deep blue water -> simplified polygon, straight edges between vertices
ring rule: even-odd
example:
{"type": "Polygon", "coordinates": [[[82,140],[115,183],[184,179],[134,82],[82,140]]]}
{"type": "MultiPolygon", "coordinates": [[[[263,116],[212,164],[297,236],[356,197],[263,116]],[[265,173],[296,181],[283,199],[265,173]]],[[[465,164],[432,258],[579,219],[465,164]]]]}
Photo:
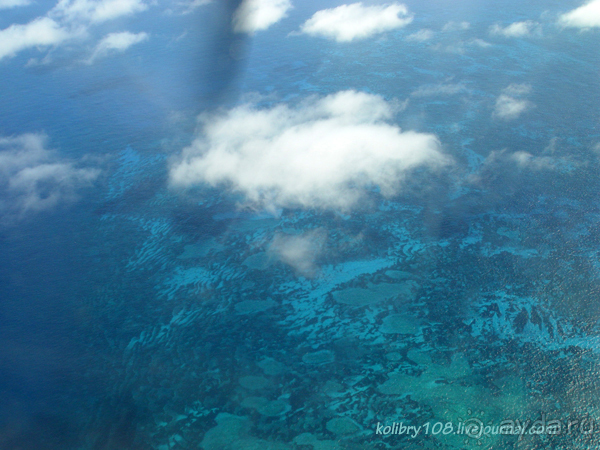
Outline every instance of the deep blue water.
{"type": "MultiPolygon", "coordinates": [[[[585,449],[597,446],[598,432],[575,431],[543,436],[456,435],[458,424],[540,419],[589,420],[600,430],[598,359],[600,205],[598,201],[599,81],[598,31],[560,30],[553,24],[556,15],[579,6],[579,2],[407,2],[416,19],[408,27],[349,44],[289,34],[317,10],[340,3],[310,1],[295,5],[288,18],[247,39],[227,29],[235,1],[206,5],[187,15],[166,15],[162,3],[118,26],[101,25],[96,32],[149,31],[150,41],[90,65],[79,63],[93,45],[87,42],[53,50],[50,64],[28,67],[27,61],[47,54],[32,49],[0,61],[0,138],[42,132],[60,157],[102,169],[96,181],[54,208],[1,222],[0,234],[0,448],[9,450],[288,449],[528,448],[585,449]],[[245,198],[222,187],[198,186],[186,192],[168,189],[169,163],[195,138],[197,114],[232,108],[253,92],[262,95],[262,109],[281,103],[297,105],[311,95],[325,95],[350,88],[409,103],[392,120],[403,129],[435,134],[456,163],[446,173],[413,173],[405,190],[386,200],[373,188],[365,204],[349,212],[284,207],[275,212],[240,207],[245,198]],[[269,256],[270,245],[279,237],[310,236],[315,242],[314,270],[304,272],[269,256]],[[510,84],[530,84],[526,99],[535,106],[513,122],[492,119],[496,98],[510,84]],[[544,25],[541,37],[510,39],[489,36],[490,25],[531,19],[544,25]],[[377,435],[377,424],[433,425],[452,423],[453,434],[377,435]],[[519,169],[508,156],[486,159],[493,153],[527,152],[552,167],[519,169]],[[441,85],[464,85],[459,94],[413,95],[420,87],[441,85]],[[437,32],[429,42],[414,42],[405,38],[423,27],[437,32]],[[440,33],[447,21],[470,21],[469,30],[440,33]],[[490,46],[469,45],[472,39],[484,39],[490,46]],[[244,50],[231,57],[231,44],[244,50]]],[[[50,6],[39,4],[0,12],[0,30],[44,14],[50,6]]],[[[1,178],[3,201],[16,201],[1,178]]]]}

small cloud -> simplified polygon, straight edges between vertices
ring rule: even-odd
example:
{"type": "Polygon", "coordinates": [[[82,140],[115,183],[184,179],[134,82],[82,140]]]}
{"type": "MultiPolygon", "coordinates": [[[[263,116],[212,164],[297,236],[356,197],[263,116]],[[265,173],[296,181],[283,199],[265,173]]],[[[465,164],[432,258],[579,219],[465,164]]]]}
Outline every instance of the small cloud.
{"type": "Polygon", "coordinates": [[[565,162],[565,160],[561,158],[557,158],[549,156],[536,156],[528,152],[522,151],[510,152],[506,149],[498,151],[492,151],[484,162],[484,166],[490,168],[494,167],[496,171],[499,166],[504,166],[506,170],[510,170],[509,166],[515,166],[521,169],[536,170],[553,170],[557,169],[559,165],[565,162]]]}
{"type": "Polygon", "coordinates": [[[265,30],[282,19],[287,16],[288,11],[292,8],[292,4],[290,0],[243,0],[241,4],[235,12],[233,16],[232,23],[234,32],[252,34],[258,31],[265,30]]]}
{"type": "Polygon", "coordinates": [[[587,29],[596,27],[600,27],[600,0],[593,0],[587,3],[582,6],[560,16],[558,22],[559,25],[563,27],[570,27],[574,28],[587,29]]]}
{"type": "Polygon", "coordinates": [[[402,4],[394,3],[389,5],[375,6],[364,6],[360,2],[323,10],[317,12],[301,26],[301,32],[313,36],[318,36],[336,40],[338,42],[350,42],[354,40],[364,39],[391,30],[401,28],[412,22],[413,18],[408,13],[407,7],[402,4]]]}
{"type": "Polygon", "coordinates": [[[73,162],[60,159],[55,152],[46,149],[45,145],[47,140],[46,136],[38,134],[26,134],[21,136],[6,138],[0,137],[0,199],[0,211],[1,221],[5,223],[21,219],[28,214],[50,209],[62,203],[76,200],[78,190],[91,184],[98,177],[100,170],[93,168],[80,168],[73,162]]]}
{"type": "Polygon", "coordinates": [[[546,156],[535,156],[527,152],[523,151],[518,151],[510,154],[510,159],[516,163],[520,168],[526,168],[536,170],[547,170],[556,168],[557,162],[554,157],[546,156]]]}
{"type": "Polygon", "coordinates": [[[327,233],[323,228],[304,232],[302,235],[288,235],[281,233],[276,234],[268,250],[268,254],[273,255],[278,259],[291,267],[300,275],[307,277],[311,277],[315,275],[316,269],[316,260],[321,253],[327,237],[327,233]]]}
{"type": "Polygon", "coordinates": [[[549,145],[544,148],[543,153],[544,154],[549,155],[553,155],[557,153],[558,146],[557,145],[558,141],[558,137],[555,137],[550,139],[549,145]]]}
{"type": "Polygon", "coordinates": [[[505,120],[512,120],[518,118],[523,113],[533,107],[533,104],[527,100],[519,98],[520,97],[529,94],[531,90],[531,86],[526,84],[512,84],[504,89],[496,101],[493,117],[505,120]]]}
{"type": "Polygon", "coordinates": [[[516,38],[532,36],[536,35],[537,36],[541,35],[541,27],[539,23],[531,21],[522,21],[513,23],[505,27],[501,27],[500,25],[496,24],[490,27],[490,35],[495,36],[499,36],[509,38],[513,37],[516,38]]]}
{"type": "Polygon", "coordinates": [[[445,32],[463,31],[469,29],[470,27],[470,23],[466,21],[460,22],[458,22],[450,21],[443,26],[442,31],[445,32]]]}
{"type": "Polygon", "coordinates": [[[484,40],[478,38],[474,38],[466,42],[467,45],[480,47],[481,48],[487,48],[491,46],[492,44],[489,43],[484,40]]]}
{"type": "Polygon", "coordinates": [[[148,39],[149,35],[144,32],[137,33],[137,34],[129,32],[110,33],[106,36],[98,43],[89,59],[86,62],[90,64],[100,57],[106,56],[107,54],[114,53],[120,53],[126,51],[129,47],[142,42],[148,39]]]}
{"type": "Polygon", "coordinates": [[[146,10],[148,6],[143,0],[102,0],[98,1],[88,0],[60,0],[49,14],[68,22],[83,22],[100,23],[116,19],[120,17],[127,16],[146,10]]]}
{"type": "Polygon", "coordinates": [[[428,29],[423,29],[411,34],[405,39],[408,41],[422,42],[430,40],[434,37],[434,33],[432,30],[428,29]]]}
{"type": "Polygon", "coordinates": [[[168,8],[165,10],[165,14],[170,15],[176,14],[179,15],[184,15],[192,13],[197,9],[213,2],[213,0],[174,0],[172,4],[173,4],[173,8],[168,8]]]}
{"type": "Polygon", "coordinates": [[[184,0],[180,1],[176,1],[175,3],[177,7],[183,9],[185,13],[189,13],[198,8],[199,7],[206,5],[212,2],[214,0],[184,0]]]}
{"type": "Polygon", "coordinates": [[[469,91],[463,84],[428,84],[420,87],[410,95],[416,97],[421,97],[441,95],[453,95],[458,94],[469,91]]]}
{"type": "Polygon", "coordinates": [[[516,99],[512,97],[502,94],[497,99],[495,108],[493,116],[505,120],[512,120],[517,118],[524,112],[529,109],[531,104],[529,101],[525,100],[516,99]]]}
{"type": "Polygon", "coordinates": [[[37,67],[51,64],[53,60],[50,54],[46,54],[42,59],[34,58],[30,58],[26,64],[25,63],[25,67],[37,67]]]}
{"type": "Polygon", "coordinates": [[[465,54],[469,48],[475,47],[482,48],[487,48],[493,45],[479,38],[474,38],[469,40],[463,41],[462,40],[452,44],[446,46],[442,46],[439,44],[432,48],[439,50],[445,51],[451,53],[461,54],[465,54]]]}
{"type": "Polygon", "coordinates": [[[511,190],[518,189],[519,184],[527,179],[527,175],[532,172],[547,171],[553,171],[565,173],[571,172],[578,164],[569,157],[550,156],[547,154],[542,154],[538,156],[524,151],[510,152],[507,148],[497,151],[492,151],[483,162],[478,171],[468,177],[468,181],[483,188],[488,188],[492,186],[503,186],[503,188],[511,190]]]}
{"type": "Polygon", "coordinates": [[[531,85],[527,84],[512,84],[505,88],[502,92],[502,93],[507,95],[514,96],[519,96],[528,95],[531,91],[531,85]]]}
{"type": "Polygon", "coordinates": [[[3,9],[8,9],[16,7],[26,6],[30,4],[31,4],[31,0],[0,0],[0,10],[3,9]]]}
{"type": "Polygon", "coordinates": [[[12,57],[19,52],[30,48],[56,46],[73,37],[69,31],[63,28],[53,20],[47,17],[42,17],[34,20],[24,25],[14,24],[3,30],[0,30],[0,60],[7,57],[12,57]]]}
{"type": "Polygon", "coordinates": [[[254,104],[244,104],[222,114],[201,117],[203,132],[170,168],[171,186],[188,187],[202,183],[228,186],[234,191],[244,194],[248,201],[258,206],[273,209],[280,207],[298,207],[347,210],[354,206],[374,186],[378,186],[383,196],[392,196],[400,190],[408,172],[419,167],[439,168],[449,164],[450,159],[442,153],[440,143],[434,135],[402,130],[389,122],[395,111],[393,104],[376,95],[353,91],[342,91],[322,98],[312,97],[294,107],[280,104],[267,109],[259,108],[254,104]]]}

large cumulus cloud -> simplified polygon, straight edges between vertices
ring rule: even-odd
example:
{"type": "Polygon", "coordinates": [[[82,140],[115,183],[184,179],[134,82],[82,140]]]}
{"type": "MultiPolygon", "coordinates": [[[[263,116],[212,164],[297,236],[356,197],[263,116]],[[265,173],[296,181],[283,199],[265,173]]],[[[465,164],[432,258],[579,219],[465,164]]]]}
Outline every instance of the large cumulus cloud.
{"type": "Polygon", "coordinates": [[[407,171],[424,166],[438,168],[449,163],[449,158],[442,153],[439,141],[434,135],[402,130],[390,122],[394,114],[394,105],[379,96],[348,90],[320,98],[313,97],[294,107],[282,103],[267,109],[261,109],[252,104],[246,104],[220,114],[202,117],[203,132],[173,164],[170,171],[171,184],[175,186],[189,186],[201,183],[213,185],[228,185],[235,191],[243,193],[250,202],[269,207],[294,206],[347,209],[356,204],[367,189],[377,185],[383,195],[392,195],[400,190],[407,171]]]}

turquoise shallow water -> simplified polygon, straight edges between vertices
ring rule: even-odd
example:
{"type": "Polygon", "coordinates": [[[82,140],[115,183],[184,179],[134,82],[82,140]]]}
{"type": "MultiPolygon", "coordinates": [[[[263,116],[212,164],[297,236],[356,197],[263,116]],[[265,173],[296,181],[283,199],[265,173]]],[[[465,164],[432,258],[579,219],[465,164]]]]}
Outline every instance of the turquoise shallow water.
{"type": "MultiPolygon", "coordinates": [[[[157,449],[334,449],[593,448],[598,439],[598,286],[599,272],[598,91],[597,33],[556,29],[553,17],[578,5],[573,2],[529,4],[498,2],[453,5],[430,2],[407,5],[416,16],[411,26],[349,45],[289,34],[317,9],[336,5],[308,2],[295,6],[287,19],[243,42],[218,27],[228,15],[212,3],[186,15],[162,15],[159,6],[126,24],[152,33],[148,43],[90,66],[76,63],[86,48],[56,49],[51,65],[25,66],[38,50],[0,61],[0,136],[44,133],[61,159],[101,169],[97,179],[52,209],[17,217],[6,212],[18,198],[1,178],[0,291],[0,449],[157,449]],[[371,186],[363,203],[349,211],[283,207],[270,211],[248,206],[242,193],[200,185],[184,193],[168,187],[169,164],[195,136],[197,113],[231,109],[252,93],[261,95],[257,108],[300,104],[312,95],[325,95],[351,88],[406,103],[391,120],[402,128],[435,134],[454,163],[446,172],[413,172],[402,192],[387,199],[371,186]],[[532,86],[524,98],[533,106],[517,120],[503,122],[492,117],[496,99],[512,83],[532,86]],[[489,25],[531,19],[543,23],[543,36],[510,40],[489,36],[489,25]],[[517,426],[560,419],[560,433],[520,434],[517,426]],[[442,33],[441,28],[449,21],[470,21],[469,30],[442,33]],[[431,41],[419,42],[406,38],[423,27],[436,31],[431,41]],[[530,153],[530,166],[514,165],[514,152],[530,153]],[[233,41],[248,53],[229,53],[233,41]]],[[[8,11],[1,28],[44,12],[41,6],[8,11]]]]}

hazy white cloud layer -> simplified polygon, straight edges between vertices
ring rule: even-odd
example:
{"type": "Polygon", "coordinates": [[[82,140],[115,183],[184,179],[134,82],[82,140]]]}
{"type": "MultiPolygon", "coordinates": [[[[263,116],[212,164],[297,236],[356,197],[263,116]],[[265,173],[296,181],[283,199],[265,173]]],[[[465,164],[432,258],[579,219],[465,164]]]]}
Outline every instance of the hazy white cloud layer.
{"type": "Polygon", "coordinates": [[[507,120],[512,120],[518,118],[520,115],[533,107],[532,103],[522,97],[530,93],[531,89],[531,86],[524,84],[512,84],[502,91],[502,94],[497,98],[493,115],[496,118],[507,120]]]}
{"type": "Polygon", "coordinates": [[[148,34],[143,32],[135,34],[130,32],[121,32],[117,33],[111,33],[104,37],[97,45],[94,51],[88,61],[89,64],[98,58],[114,52],[118,53],[123,52],[133,45],[143,42],[149,38],[148,34]]]}
{"type": "Polygon", "coordinates": [[[282,19],[287,15],[288,11],[292,8],[292,4],[290,0],[243,0],[241,4],[235,12],[232,20],[233,30],[239,33],[247,33],[251,34],[268,28],[282,19]]]}
{"type": "Polygon", "coordinates": [[[338,42],[347,42],[367,38],[377,34],[406,26],[413,20],[405,5],[396,3],[379,6],[365,6],[361,2],[323,10],[317,12],[301,26],[301,32],[313,36],[318,36],[336,40],[338,42]]]}
{"type": "Polygon", "coordinates": [[[32,0],[0,0],[0,9],[8,9],[21,6],[26,6],[30,4],[32,0]]]}
{"type": "Polygon", "coordinates": [[[266,109],[258,109],[252,104],[241,105],[221,115],[202,118],[203,133],[172,166],[170,171],[171,183],[176,186],[188,186],[200,183],[215,185],[227,185],[235,191],[243,193],[250,202],[266,207],[294,206],[347,209],[353,206],[371,186],[378,185],[383,195],[392,195],[400,189],[406,171],[421,166],[440,167],[450,161],[441,153],[439,140],[433,135],[408,131],[404,132],[389,122],[394,113],[394,106],[379,96],[353,91],[342,91],[322,98],[313,97],[294,107],[282,104],[266,109]]]}
{"type": "Polygon", "coordinates": [[[530,36],[541,35],[541,27],[538,23],[531,21],[522,21],[513,23],[505,27],[501,27],[501,26],[497,24],[493,25],[490,29],[490,34],[494,36],[500,36],[509,38],[513,37],[517,38],[530,36]]]}
{"type": "Polygon", "coordinates": [[[77,199],[77,190],[91,184],[99,175],[99,169],[77,167],[74,162],[62,160],[53,152],[45,148],[46,136],[38,134],[27,134],[15,137],[0,137],[0,218],[2,222],[11,221],[22,218],[29,213],[50,209],[61,203],[77,199]]]}
{"type": "Polygon", "coordinates": [[[559,19],[559,25],[566,27],[572,27],[585,29],[587,28],[600,27],[600,0],[592,0],[591,2],[587,3],[582,6],[560,16],[559,19]]]}

